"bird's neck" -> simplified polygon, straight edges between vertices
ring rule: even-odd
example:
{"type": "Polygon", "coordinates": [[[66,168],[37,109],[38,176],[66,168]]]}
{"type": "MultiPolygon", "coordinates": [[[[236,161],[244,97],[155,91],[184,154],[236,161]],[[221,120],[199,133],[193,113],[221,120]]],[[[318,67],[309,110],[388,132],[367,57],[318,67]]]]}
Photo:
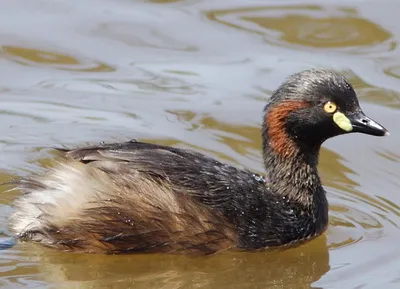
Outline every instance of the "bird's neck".
{"type": "Polygon", "coordinates": [[[265,107],[265,116],[262,127],[264,162],[266,170],[266,178],[273,192],[294,201],[298,201],[303,204],[312,204],[317,201],[319,196],[325,198],[325,194],[321,184],[317,168],[318,163],[319,151],[322,144],[307,138],[301,138],[301,135],[297,135],[293,132],[287,133],[287,120],[291,113],[307,105],[301,101],[287,101],[279,105],[265,107]]]}
{"type": "Polygon", "coordinates": [[[299,209],[300,214],[306,213],[314,223],[316,231],[322,231],[328,221],[328,204],[325,193],[320,180],[317,167],[320,148],[322,143],[316,139],[304,138],[299,131],[288,133],[287,120],[291,113],[307,105],[302,102],[296,101],[287,101],[277,106],[266,107],[265,112],[265,118],[262,126],[264,161],[266,172],[266,178],[269,191],[285,200],[289,206],[293,206],[299,209]]]}
{"type": "Polygon", "coordinates": [[[264,162],[266,170],[266,179],[273,192],[289,199],[307,206],[324,205],[327,203],[324,190],[322,186],[317,167],[320,145],[313,147],[308,145],[307,149],[303,149],[296,144],[292,143],[278,150],[276,148],[273,141],[265,137],[263,146],[264,156],[264,162]]]}

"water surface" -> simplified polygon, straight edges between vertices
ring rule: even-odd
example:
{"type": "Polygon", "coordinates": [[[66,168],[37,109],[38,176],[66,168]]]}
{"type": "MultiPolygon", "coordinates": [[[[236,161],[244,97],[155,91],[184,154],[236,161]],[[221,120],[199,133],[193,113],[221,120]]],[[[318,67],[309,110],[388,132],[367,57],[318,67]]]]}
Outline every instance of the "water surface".
{"type": "MultiPolygon", "coordinates": [[[[0,251],[0,285],[5,288],[274,288],[400,288],[399,222],[400,216],[399,130],[397,126],[400,104],[399,2],[395,0],[375,1],[316,1],[206,0],[176,1],[93,0],[27,1],[15,0],[2,3],[0,16],[0,182],[45,169],[54,157],[52,147],[60,145],[77,146],[92,143],[128,140],[132,138],[194,149],[232,164],[262,172],[260,126],[262,108],[274,89],[290,74],[311,67],[333,68],[345,74],[355,86],[365,112],[388,128],[392,135],[386,139],[360,135],[343,136],[327,141],[321,153],[320,170],[330,204],[330,227],[326,234],[302,246],[284,251],[253,253],[228,252],[207,257],[163,256],[159,255],[113,256],[62,253],[31,244],[18,244],[11,249],[0,251]]],[[[7,219],[12,211],[12,202],[20,192],[3,192],[0,199],[0,238],[8,238],[7,219]]]]}

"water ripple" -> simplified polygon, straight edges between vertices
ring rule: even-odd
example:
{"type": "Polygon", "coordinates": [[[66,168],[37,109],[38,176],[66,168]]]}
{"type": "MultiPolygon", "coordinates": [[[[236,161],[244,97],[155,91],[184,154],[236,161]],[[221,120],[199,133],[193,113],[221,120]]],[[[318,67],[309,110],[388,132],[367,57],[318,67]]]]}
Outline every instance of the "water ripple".
{"type": "Polygon", "coordinates": [[[103,63],[92,61],[86,58],[77,58],[70,55],[63,54],[58,52],[48,51],[41,49],[30,48],[12,45],[4,45],[0,47],[0,56],[22,65],[51,68],[62,70],[81,72],[108,72],[115,71],[115,68],[103,63]]]}
{"type": "Polygon", "coordinates": [[[391,231],[390,227],[399,228],[395,219],[391,219],[400,215],[398,209],[381,198],[376,198],[354,190],[345,192],[332,189],[334,190],[329,190],[330,196],[330,226],[329,234],[331,242],[330,248],[337,249],[368,240],[376,240],[385,236],[387,231],[391,231]],[[390,209],[395,215],[388,214],[390,209]]]}
{"type": "Polygon", "coordinates": [[[300,5],[285,6],[263,6],[257,7],[206,11],[206,16],[212,21],[249,32],[261,35],[267,44],[271,45],[287,47],[299,49],[310,49],[310,48],[359,54],[368,53],[372,51],[389,51],[395,49],[396,44],[392,39],[392,34],[380,26],[370,20],[360,16],[356,9],[350,7],[334,6],[300,5]]]}

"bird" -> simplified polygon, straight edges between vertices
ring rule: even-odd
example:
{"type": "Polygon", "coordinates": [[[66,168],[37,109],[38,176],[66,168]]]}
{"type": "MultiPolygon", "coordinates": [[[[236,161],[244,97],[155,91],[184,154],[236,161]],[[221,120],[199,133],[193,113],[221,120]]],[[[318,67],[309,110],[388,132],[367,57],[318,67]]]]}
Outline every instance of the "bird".
{"type": "Polygon", "coordinates": [[[289,76],[272,94],[263,110],[261,127],[262,145],[262,160],[266,170],[261,174],[227,164],[194,150],[143,142],[135,140],[116,143],[106,143],[76,148],[57,148],[62,158],[56,165],[42,173],[33,174],[19,179],[13,189],[20,191],[20,195],[14,202],[14,210],[9,219],[10,230],[18,242],[33,242],[62,251],[84,253],[114,254],[155,253],[209,255],[228,250],[257,251],[273,248],[285,248],[306,242],[324,233],[329,225],[328,202],[317,168],[321,146],[328,138],[356,132],[376,136],[390,135],[388,130],[370,118],[362,111],[355,91],[344,75],[329,69],[315,68],[300,71],[289,76]]]}

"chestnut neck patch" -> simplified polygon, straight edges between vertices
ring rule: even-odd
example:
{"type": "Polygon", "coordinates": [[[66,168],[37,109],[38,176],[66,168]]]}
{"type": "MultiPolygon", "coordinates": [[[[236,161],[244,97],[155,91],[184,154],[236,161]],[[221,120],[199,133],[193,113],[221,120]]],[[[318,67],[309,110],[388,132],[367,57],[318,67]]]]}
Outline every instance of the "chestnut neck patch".
{"type": "Polygon", "coordinates": [[[269,141],[268,142],[271,148],[277,155],[285,157],[291,157],[295,155],[298,151],[298,147],[294,142],[288,135],[286,131],[285,124],[286,119],[288,115],[292,112],[308,106],[307,102],[303,101],[293,100],[288,100],[270,109],[267,114],[265,118],[265,122],[267,129],[266,133],[269,141]]]}

